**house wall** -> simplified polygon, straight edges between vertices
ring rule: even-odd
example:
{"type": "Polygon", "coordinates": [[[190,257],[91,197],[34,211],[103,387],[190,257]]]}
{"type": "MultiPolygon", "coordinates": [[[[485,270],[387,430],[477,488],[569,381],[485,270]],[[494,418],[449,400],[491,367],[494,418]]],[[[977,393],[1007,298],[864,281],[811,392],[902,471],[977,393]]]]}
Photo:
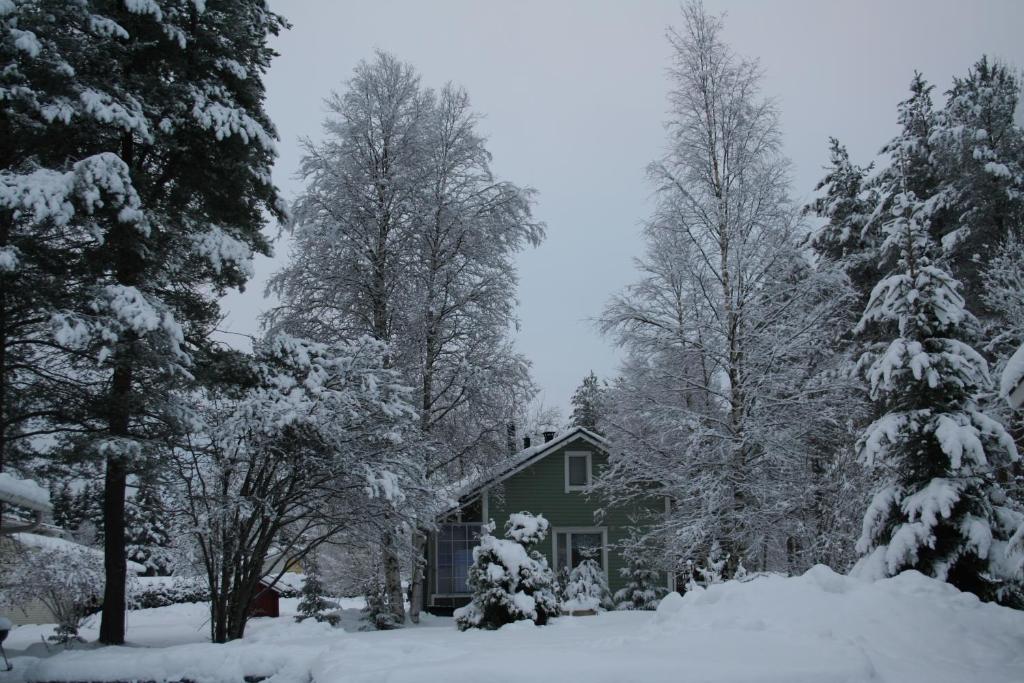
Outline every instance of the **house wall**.
{"type": "MultiPolygon", "coordinates": [[[[606,507],[599,495],[576,491],[565,492],[565,460],[567,452],[590,452],[594,478],[607,466],[608,456],[584,439],[575,439],[504,481],[487,489],[485,496],[488,518],[496,522],[495,535],[502,536],[509,514],[522,511],[543,515],[551,526],[548,538],[533,548],[541,552],[547,559],[550,566],[554,567],[554,533],[560,528],[601,527],[606,528],[609,588],[613,593],[624,585],[625,581],[620,575],[620,571],[627,563],[616,546],[627,538],[629,527],[636,526],[652,516],[664,513],[664,503],[659,499],[650,501],[648,505],[606,507]]],[[[479,507],[474,506],[474,514],[463,514],[461,521],[479,521],[479,507]]],[[[427,604],[430,605],[434,586],[428,574],[427,604]]],[[[428,550],[428,567],[433,567],[433,537],[428,550]]]]}

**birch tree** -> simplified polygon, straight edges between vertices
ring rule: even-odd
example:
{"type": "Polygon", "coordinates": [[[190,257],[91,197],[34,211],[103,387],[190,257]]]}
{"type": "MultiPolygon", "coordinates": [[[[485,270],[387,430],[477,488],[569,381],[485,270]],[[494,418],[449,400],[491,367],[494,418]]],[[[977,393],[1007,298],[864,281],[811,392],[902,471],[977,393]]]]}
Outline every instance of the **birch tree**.
{"type": "MultiPolygon", "coordinates": [[[[266,319],[270,329],[287,329],[325,342],[365,333],[388,343],[391,353],[387,360],[416,389],[423,458],[428,474],[440,478],[465,475],[474,457],[494,458],[505,451],[505,426],[516,405],[533,392],[526,360],[513,352],[509,334],[515,324],[515,253],[543,238],[543,227],[531,217],[532,191],[493,177],[487,150],[466,92],[450,84],[437,93],[422,86],[414,68],[383,52],[358,66],[344,93],[331,95],[323,143],[308,143],[302,170],[308,186],[296,203],[295,247],[289,264],[272,279],[269,288],[282,302],[266,319]]],[[[396,533],[383,539],[387,594],[397,622],[404,621],[396,533]]],[[[412,582],[419,588],[419,550],[412,582]]]]}
{"type": "Polygon", "coordinates": [[[788,163],[782,154],[777,109],[759,93],[761,73],[758,63],[737,57],[722,40],[722,21],[707,14],[699,3],[683,7],[683,28],[667,33],[673,52],[668,154],[648,168],[659,199],[655,215],[644,231],[648,255],[638,263],[643,278],[609,303],[601,327],[631,354],[610,397],[609,433],[621,455],[614,459],[603,484],[612,496],[664,494],[673,504],[661,531],[672,563],[679,567],[688,558],[703,557],[717,540],[733,566],[741,561],[748,567],[780,566],[813,536],[796,512],[811,507],[806,491],[816,466],[823,479],[828,469],[814,463],[827,452],[810,444],[828,430],[844,429],[840,412],[821,409],[848,385],[829,373],[833,359],[825,352],[836,333],[837,308],[847,295],[844,281],[814,270],[799,250],[804,231],[788,195],[788,163]],[[820,415],[817,428],[801,420],[801,415],[820,415]]]}

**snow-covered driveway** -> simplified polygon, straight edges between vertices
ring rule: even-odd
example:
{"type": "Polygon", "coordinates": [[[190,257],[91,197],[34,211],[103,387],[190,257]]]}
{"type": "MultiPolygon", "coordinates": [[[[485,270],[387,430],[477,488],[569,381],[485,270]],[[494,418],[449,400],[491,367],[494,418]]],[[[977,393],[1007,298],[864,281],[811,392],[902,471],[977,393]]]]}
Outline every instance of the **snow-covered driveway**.
{"type": "MultiPolygon", "coordinates": [[[[241,680],[242,676],[268,676],[273,683],[527,682],[729,682],[828,683],[882,681],[893,683],[1020,683],[1024,678],[1024,613],[988,604],[913,572],[869,585],[818,566],[799,578],[764,577],[747,583],[732,583],[665,600],[657,613],[612,612],[593,617],[563,618],[544,628],[521,622],[494,632],[457,632],[450,619],[428,618],[421,626],[388,632],[349,632],[310,622],[296,624],[289,618],[255,621],[244,641],[218,646],[198,642],[164,647],[130,647],[66,653],[36,661],[19,659],[17,678],[70,681],[187,679],[204,683],[241,680]]],[[[165,608],[167,616],[193,610],[191,627],[169,624],[165,643],[180,641],[196,629],[200,605],[165,608]]],[[[16,679],[9,673],[0,683],[16,679]]]]}

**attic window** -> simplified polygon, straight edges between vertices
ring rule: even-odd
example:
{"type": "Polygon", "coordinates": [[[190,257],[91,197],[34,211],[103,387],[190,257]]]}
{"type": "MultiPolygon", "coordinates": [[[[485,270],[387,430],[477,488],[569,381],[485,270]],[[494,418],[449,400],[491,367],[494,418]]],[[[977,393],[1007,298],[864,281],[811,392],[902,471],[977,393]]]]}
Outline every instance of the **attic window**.
{"type": "Polygon", "coordinates": [[[588,452],[567,452],[565,458],[565,492],[585,490],[591,483],[592,478],[591,465],[591,454],[588,452]]]}

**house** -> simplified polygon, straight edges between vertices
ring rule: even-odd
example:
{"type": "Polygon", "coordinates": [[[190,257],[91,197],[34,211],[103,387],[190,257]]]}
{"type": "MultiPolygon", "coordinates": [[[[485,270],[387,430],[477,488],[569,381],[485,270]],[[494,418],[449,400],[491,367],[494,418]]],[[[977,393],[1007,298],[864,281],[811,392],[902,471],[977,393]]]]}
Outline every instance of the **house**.
{"type": "MultiPolygon", "coordinates": [[[[488,520],[496,522],[495,534],[501,534],[510,513],[525,511],[545,516],[551,526],[548,538],[533,549],[540,551],[555,571],[571,569],[587,557],[593,557],[605,571],[612,593],[625,584],[619,570],[627,564],[618,546],[629,537],[629,529],[665,512],[665,500],[653,499],[645,506],[608,506],[589,487],[608,461],[607,443],[603,437],[582,427],[576,427],[562,433],[545,432],[543,442],[533,445],[525,438],[523,449],[464,486],[456,493],[457,505],[437,520],[436,530],[428,535],[423,609],[434,614],[447,615],[470,600],[470,591],[466,581],[482,524],[488,520]]],[[[670,579],[666,574],[666,585],[670,587],[670,579]]]]}
{"type": "Polygon", "coordinates": [[[253,598],[250,605],[250,617],[280,617],[280,612],[279,603],[281,595],[277,587],[271,585],[268,579],[262,579],[260,583],[260,587],[259,591],[253,598]]]}

